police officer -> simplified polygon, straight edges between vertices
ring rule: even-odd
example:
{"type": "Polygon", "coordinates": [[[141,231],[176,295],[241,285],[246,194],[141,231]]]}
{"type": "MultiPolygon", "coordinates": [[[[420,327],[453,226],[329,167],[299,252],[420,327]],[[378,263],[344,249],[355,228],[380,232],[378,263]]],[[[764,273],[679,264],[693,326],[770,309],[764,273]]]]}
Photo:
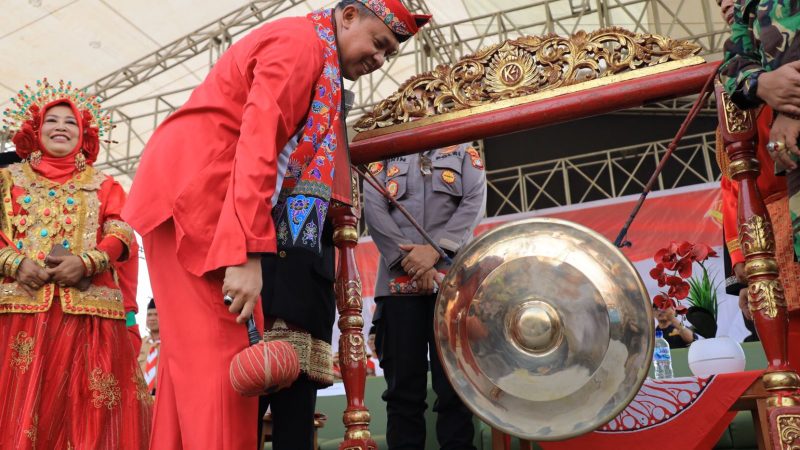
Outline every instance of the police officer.
{"type": "MultiPolygon", "coordinates": [[[[437,412],[437,438],[442,449],[475,449],[472,444],[474,431],[471,412],[465,407],[445,376],[435,346],[433,334],[433,315],[436,297],[434,293],[436,273],[447,271],[447,265],[402,214],[376,190],[364,183],[364,214],[372,237],[381,255],[375,291],[377,307],[374,320],[376,327],[376,348],[387,384],[383,397],[387,404],[387,442],[389,449],[419,449],[425,447],[425,419],[428,361],[429,357],[433,388],[437,395],[433,410],[437,412]]],[[[453,256],[471,239],[475,228],[484,214],[486,191],[484,164],[479,152],[467,143],[373,163],[369,169],[396,200],[405,207],[440,247],[453,256]]]]}

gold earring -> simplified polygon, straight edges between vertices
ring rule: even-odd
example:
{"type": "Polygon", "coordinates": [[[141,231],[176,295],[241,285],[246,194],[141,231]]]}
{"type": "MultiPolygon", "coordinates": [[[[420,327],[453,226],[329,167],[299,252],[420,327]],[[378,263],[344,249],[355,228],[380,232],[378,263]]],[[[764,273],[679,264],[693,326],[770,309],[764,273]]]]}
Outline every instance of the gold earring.
{"type": "Polygon", "coordinates": [[[75,165],[78,171],[81,172],[85,170],[86,166],[86,159],[82,151],[76,155],[75,160],[75,165]]]}
{"type": "Polygon", "coordinates": [[[42,154],[41,150],[36,150],[30,154],[29,158],[29,162],[31,166],[36,167],[40,164],[42,156],[42,154]]]}

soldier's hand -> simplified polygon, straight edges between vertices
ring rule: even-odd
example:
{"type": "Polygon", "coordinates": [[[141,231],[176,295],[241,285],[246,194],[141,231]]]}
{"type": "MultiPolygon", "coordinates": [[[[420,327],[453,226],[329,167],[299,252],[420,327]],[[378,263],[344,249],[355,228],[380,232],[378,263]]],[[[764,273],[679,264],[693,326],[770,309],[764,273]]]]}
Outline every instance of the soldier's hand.
{"type": "Polygon", "coordinates": [[[412,277],[412,280],[417,280],[436,264],[440,256],[438,252],[430,245],[402,244],[399,247],[403,250],[409,252],[401,262],[401,266],[406,273],[412,277]]]}
{"type": "Polygon", "coordinates": [[[233,300],[229,308],[230,313],[240,313],[236,319],[237,323],[245,323],[251,316],[260,297],[262,285],[261,256],[248,256],[247,260],[244,264],[237,266],[231,266],[226,268],[222,291],[223,295],[230,296],[233,300]]]}
{"type": "Polygon", "coordinates": [[[793,115],[800,115],[800,61],[796,61],[785,64],[774,71],[762,73],[758,79],[758,86],[756,94],[776,111],[783,112],[793,115]]]}
{"type": "Polygon", "coordinates": [[[790,170],[797,169],[797,164],[793,161],[800,157],[800,150],[797,146],[797,141],[800,134],[800,120],[796,120],[788,117],[782,114],[778,114],[770,130],[770,143],[778,143],[779,147],[776,149],[770,149],[768,144],[768,150],[770,155],[775,162],[790,170]]]}

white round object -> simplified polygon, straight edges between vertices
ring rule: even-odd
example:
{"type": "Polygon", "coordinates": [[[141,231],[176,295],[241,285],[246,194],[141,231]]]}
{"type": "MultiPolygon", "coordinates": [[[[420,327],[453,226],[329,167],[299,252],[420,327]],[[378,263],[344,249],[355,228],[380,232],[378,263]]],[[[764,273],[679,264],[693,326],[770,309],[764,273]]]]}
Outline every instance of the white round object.
{"type": "Polygon", "coordinates": [[[688,364],[691,371],[695,376],[702,377],[706,377],[715,374],[739,372],[744,370],[745,366],[745,355],[741,345],[728,337],[719,337],[696,341],[691,344],[688,353],[688,364]]]}

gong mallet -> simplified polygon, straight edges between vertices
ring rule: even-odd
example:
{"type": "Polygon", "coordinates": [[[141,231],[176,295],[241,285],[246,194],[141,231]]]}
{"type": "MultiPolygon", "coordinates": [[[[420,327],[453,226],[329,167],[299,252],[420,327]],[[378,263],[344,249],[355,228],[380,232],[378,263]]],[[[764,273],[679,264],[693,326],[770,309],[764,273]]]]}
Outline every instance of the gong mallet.
{"type": "MultiPolygon", "coordinates": [[[[251,314],[247,322],[249,346],[235,355],[231,362],[229,375],[234,390],[245,396],[255,396],[269,394],[289,386],[299,377],[299,362],[297,354],[291,344],[281,340],[264,342],[251,314]]],[[[225,295],[222,299],[227,306],[234,302],[232,297],[225,295]]]]}
{"type": "Polygon", "coordinates": [[[377,191],[381,194],[395,207],[404,215],[409,222],[421,235],[425,241],[435,249],[443,260],[448,264],[452,264],[452,260],[440,246],[435,243],[431,237],[419,224],[402,205],[401,206],[391,194],[387,192],[385,188],[381,186],[379,182],[369,170],[365,172],[353,165],[352,168],[367,182],[377,191]]]}
{"type": "Polygon", "coordinates": [[[668,146],[666,151],[651,176],[633,209],[614,242],[614,245],[619,248],[629,247],[633,244],[626,239],[627,233],[632,223],[638,214],[647,196],[651,191],[663,169],[693,121],[699,112],[702,106],[713,90],[713,82],[717,74],[717,70],[714,70],[712,74],[708,77],[699,95],[675,136],[668,146]]]}

